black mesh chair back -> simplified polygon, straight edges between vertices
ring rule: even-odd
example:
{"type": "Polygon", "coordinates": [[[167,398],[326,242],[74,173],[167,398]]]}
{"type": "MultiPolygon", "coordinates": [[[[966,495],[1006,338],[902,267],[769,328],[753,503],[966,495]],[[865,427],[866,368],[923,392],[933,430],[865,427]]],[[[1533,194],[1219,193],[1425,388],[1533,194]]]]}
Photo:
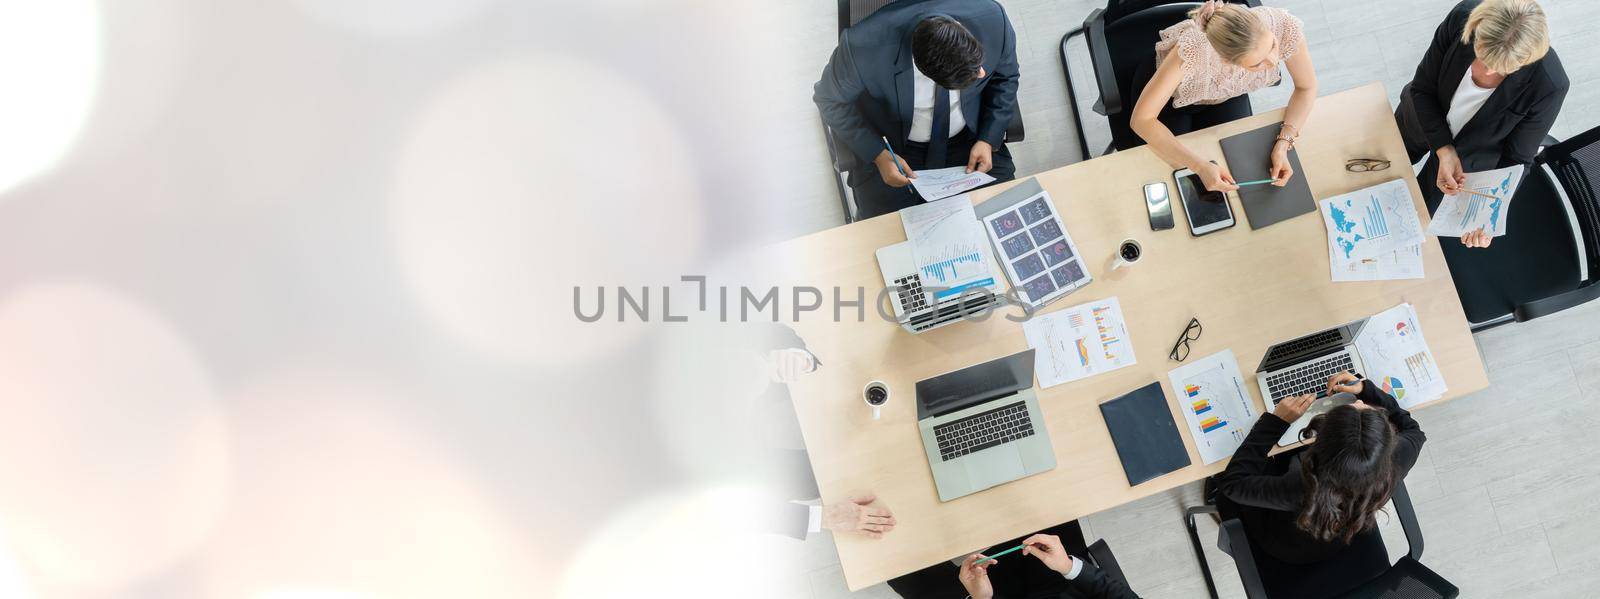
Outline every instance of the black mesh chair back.
{"type": "Polygon", "coordinates": [[[1507,210],[1507,235],[1495,238],[1489,248],[1471,249],[1451,240],[1442,240],[1442,248],[1466,316],[1476,331],[1508,323],[1530,320],[1600,298],[1600,203],[1596,192],[1600,187],[1600,127],[1570,140],[1547,147],[1526,172],[1507,210]]]}
{"type": "Polygon", "coordinates": [[[894,0],[838,0],[838,16],[839,30],[843,30],[853,25],[884,6],[890,3],[894,0]]]}
{"type": "MultiPolygon", "coordinates": [[[[1324,590],[1330,599],[1453,599],[1460,594],[1457,587],[1420,563],[1424,547],[1424,541],[1419,522],[1403,480],[1393,488],[1392,500],[1396,518],[1400,521],[1409,549],[1408,553],[1382,571],[1361,574],[1355,579],[1338,579],[1340,589],[1324,590]]],[[[1268,599],[1270,590],[1263,579],[1276,579],[1281,587],[1286,577],[1279,571],[1262,571],[1262,567],[1282,567],[1286,565],[1274,560],[1260,561],[1264,555],[1248,538],[1244,524],[1238,518],[1220,521],[1219,541],[1224,549],[1233,559],[1248,599],[1268,599]]],[[[1218,599],[1217,587],[1207,561],[1196,523],[1197,517],[1208,514],[1216,517],[1220,513],[1216,504],[1208,504],[1186,508],[1184,518],[1191,544],[1211,599],[1218,599]]],[[[1313,569],[1300,573],[1310,580],[1330,580],[1329,576],[1357,576],[1357,572],[1342,570],[1318,573],[1313,569]]],[[[1380,536],[1375,534],[1365,540],[1377,543],[1373,549],[1384,558],[1384,546],[1380,536]]],[[[1296,588],[1293,592],[1301,597],[1308,591],[1296,588]]]]}
{"type": "Polygon", "coordinates": [[[1579,232],[1583,239],[1583,248],[1587,263],[1584,279],[1591,283],[1600,280],[1600,127],[1596,127],[1568,141],[1546,148],[1542,155],[1542,162],[1548,164],[1558,180],[1577,221],[1579,232]]]}

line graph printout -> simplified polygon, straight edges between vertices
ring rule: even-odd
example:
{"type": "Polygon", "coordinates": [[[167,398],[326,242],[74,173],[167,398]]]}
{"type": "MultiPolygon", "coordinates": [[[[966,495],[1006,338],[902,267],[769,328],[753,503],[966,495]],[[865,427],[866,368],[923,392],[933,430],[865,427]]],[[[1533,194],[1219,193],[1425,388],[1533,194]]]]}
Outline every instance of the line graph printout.
{"type": "Polygon", "coordinates": [[[1323,200],[1319,204],[1329,235],[1331,245],[1335,248],[1338,258],[1345,261],[1373,258],[1420,244],[1424,241],[1420,224],[1410,192],[1403,179],[1388,182],[1323,200]]]}
{"type": "Polygon", "coordinates": [[[1024,333],[1030,347],[1035,349],[1035,371],[1041,388],[1046,388],[1135,364],[1136,360],[1118,299],[1112,297],[1037,316],[1023,323],[1024,333]]]}
{"type": "Polygon", "coordinates": [[[964,289],[993,286],[995,280],[989,266],[988,245],[969,196],[961,195],[947,199],[921,204],[900,211],[907,238],[911,241],[918,271],[925,288],[940,288],[932,293],[936,300],[959,295],[964,289]]]}
{"type": "Polygon", "coordinates": [[[912,184],[922,198],[928,201],[936,201],[972,190],[997,180],[986,173],[975,171],[969,174],[964,166],[946,168],[917,171],[916,178],[912,180],[912,184]]]}
{"type": "Polygon", "coordinates": [[[1232,350],[1224,350],[1168,372],[1171,387],[1187,423],[1189,432],[1204,463],[1210,464],[1231,456],[1243,442],[1257,415],[1232,350]]]}
{"type": "Polygon", "coordinates": [[[1458,237],[1481,228],[1495,237],[1505,235],[1509,205],[1525,171],[1521,164],[1505,168],[1468,174],[1465,188],[1495,197],[1489,198],[1472,194],[1451,194],[1443,197],[1428,228],[1428,234],[1444,237],[1458,237]]]}

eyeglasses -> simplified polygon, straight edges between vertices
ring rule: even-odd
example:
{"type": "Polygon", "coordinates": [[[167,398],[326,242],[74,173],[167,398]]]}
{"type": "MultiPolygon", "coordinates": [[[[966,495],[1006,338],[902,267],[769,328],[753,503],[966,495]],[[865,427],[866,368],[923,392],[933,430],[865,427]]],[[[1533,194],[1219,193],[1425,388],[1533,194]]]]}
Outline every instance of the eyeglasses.
{"type": "Polygon", "coordinates": [[[1345,167],[1346,171],[1357,173],[1382,171],[1388,169],[1391,165],[1390,160],[1365,158],[1356,158],[1347,161],[1345,167]]]}
{"type": "Polygon", "coordinates": [[[1204,330],[1198,318],[1192,318],[1185,330],[1175,344],[1169,356],[1170,359],[1181,362],[1187,359],[1190,352],[1190,342],[1198,339],[1204,330]]]}

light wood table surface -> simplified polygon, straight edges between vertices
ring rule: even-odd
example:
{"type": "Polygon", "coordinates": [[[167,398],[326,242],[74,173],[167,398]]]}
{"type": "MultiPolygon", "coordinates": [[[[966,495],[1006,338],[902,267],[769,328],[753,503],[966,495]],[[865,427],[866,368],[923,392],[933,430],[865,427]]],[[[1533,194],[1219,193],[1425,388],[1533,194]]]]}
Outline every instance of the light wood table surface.
{"type": "MultiPolygon", "coordinates": [[[[877,317],[869,305],[865,321],[834,322],[828,309],[793,324],[825,366],[792,385],[794,401],[823,500],[836,504],[857,493],[871,492],[896,515],[898,527],[879,541],[847,533],[834,536],[848,587],[858,589],[997,543],[1208,477],[1222,470],[1227,460],[1203,466],[1167,382],[1170,347],[1193,316],[1205,325],[1188,361],[1232,348],[1258,409],[1263,405],[1251,373],[1270,344],[1379,312],[1405,301],[1412,304],[1450,390],[1440,402],[1484,389],[1489,383],[1435,236],[1424,244],[1426,279],[1331,283],[1325,227],[1315,212],[1259,230],[1250,229],[1236,196],[1231,199],[1240,224],[1230,229],[1194,239],[1180,207],[1175,209],[1176,228],[1152,233],[1142,198],[1142,184],[1170,180],[1173,169],[1145,147],[1050,170],[1036,176],[1052,198],[1096,281],[1045,308],[1047,312],[1109,296],[1119,297],[1138,364],[1037,392],[1058,462],[1056,469],[945,503],[939,502],[916,424],[915,381],[1027,349],[1022,326],[997,314],[983,322],[964,322],[916,335],[877,317]],[[1130,488],[1097,405],[1153,381],[1161,381],[1193,465],[1130,488]],[[893,394],[876,422],[861,399],[861,388],[874,378],[888,383],[893,394]],[[1137,265],[1116,271],[1109,269],[1116,246],[1126,237],[1140,241],[1146,254],[1137,265]]],[[[1322,199],[1397,178],[1406,180],[1425,229],[1429,220],[1381,83],[1320,97],[1296,147],[1314,196],[1322,199]],[[1386,158],[1394,166],[1377,173],[1346,173],[1343,162],[1354,157],[1386,158]]],[[[899,216],[890,214],[792,240],[778,249],[797,268],[796,283],[824,288],[865,289],[868,301],[884,287],[873,251],[905,239],[899,216]]],[[[1183,136],[1183,143],[1200,154],[1223,163],[1218,139],[1280,121],[1282,109],[1183,136]]],[[[1005,187],[974,192],[978,203],[1005,187]]]]}

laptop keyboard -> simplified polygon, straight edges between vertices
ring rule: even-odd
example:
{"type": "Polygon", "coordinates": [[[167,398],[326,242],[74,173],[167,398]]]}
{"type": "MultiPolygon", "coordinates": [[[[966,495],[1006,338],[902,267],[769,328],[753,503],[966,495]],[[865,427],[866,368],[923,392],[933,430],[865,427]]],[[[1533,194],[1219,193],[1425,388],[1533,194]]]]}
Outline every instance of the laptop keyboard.
{"type": "Polygon", "coordinates": [[[935,426],[934,435],[941,454],[941,460],[946,461],[1011,441],[1033,436],[1033,427],[1025,402],[1019,402],[970,416],[963,419],[935,426]]]}
{"type": "Polygon", "coordinates": [[[923,292],[920,276],[915,274],[894,279],[894,286],[898,288],[898,301],[904,312],[908,314],[924,309],[928,306],[926,296],[923,292]]]}
{"type": "Polygon", "coordinates": [[[1353,370],[1353,365],[1348,351],[1339,354],[1304,364],[1293,369],[1270,375],[1267,380],[1267,386],[1274,406],[1283,398],[1311,393],[1319,398],[1327,395],[1327,381],[1333,375],[1342,371],[1353,370]]]}

